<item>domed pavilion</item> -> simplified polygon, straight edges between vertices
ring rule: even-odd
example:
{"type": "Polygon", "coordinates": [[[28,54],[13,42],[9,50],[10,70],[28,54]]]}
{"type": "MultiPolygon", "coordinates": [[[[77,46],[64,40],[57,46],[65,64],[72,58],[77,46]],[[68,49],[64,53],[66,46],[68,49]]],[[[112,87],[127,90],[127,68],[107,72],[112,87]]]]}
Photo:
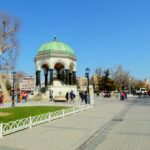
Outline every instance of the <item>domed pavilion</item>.
{"type": "Polygon", "coordinates": [[[66,92],[70,92],[72,89],[76,95],[77,91],[76,80],[76,62],[77,60],[74,52],[72,48],[68,45],[63,42],[57,40],[55,36],[53,40],[42,45],[41,46],[38,51],[37,55],[36,55],[34,60],[36,67],[36,90],[37,88],[39,93],[40,92],[42,88],[48,97],[51,90],[52,91],[54,97],[63,96],[65,96],[66,92]],[[41,83],[41,78],[43,72],[44,78],[44,84],[41,83]]]}

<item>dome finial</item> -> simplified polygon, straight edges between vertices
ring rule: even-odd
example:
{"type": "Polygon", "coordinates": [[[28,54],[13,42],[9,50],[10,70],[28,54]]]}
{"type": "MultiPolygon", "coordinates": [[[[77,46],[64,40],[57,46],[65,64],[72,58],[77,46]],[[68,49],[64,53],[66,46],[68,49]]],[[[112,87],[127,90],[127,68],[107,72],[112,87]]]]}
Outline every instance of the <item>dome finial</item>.
{"type": "Polygon", "coordinates": [[[53,39],[55,42],[56,40],[56,34],[53,39]]]}

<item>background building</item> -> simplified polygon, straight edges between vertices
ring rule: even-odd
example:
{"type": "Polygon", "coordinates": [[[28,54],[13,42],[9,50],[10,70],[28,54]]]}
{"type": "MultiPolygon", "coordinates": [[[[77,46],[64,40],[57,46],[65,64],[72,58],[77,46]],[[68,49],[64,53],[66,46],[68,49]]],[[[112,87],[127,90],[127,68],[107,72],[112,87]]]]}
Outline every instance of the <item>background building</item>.
{"type": "Polygon", "coordinates": [[[100,81],[100,76],[96,74],[94,74],[91,80],[94,90],[94,92],[99,92],[99,88],[101,87],[99,87],[100,81]]]}
{"type": "Polygon", "coordinates": [[[24,78],[20,80],[20,83],[19,88],[20,86],[20,91],[24,91],[29,92],[29,93],[34,91],[35,89],[35,77],[33,76],[25,76],[24,78]]]}
{"type": "Polygon", "coordinates": [[[87,78],[83,77],[77,77],[77,86],[79,90],[83,91],[87,90],[87,78]]]}

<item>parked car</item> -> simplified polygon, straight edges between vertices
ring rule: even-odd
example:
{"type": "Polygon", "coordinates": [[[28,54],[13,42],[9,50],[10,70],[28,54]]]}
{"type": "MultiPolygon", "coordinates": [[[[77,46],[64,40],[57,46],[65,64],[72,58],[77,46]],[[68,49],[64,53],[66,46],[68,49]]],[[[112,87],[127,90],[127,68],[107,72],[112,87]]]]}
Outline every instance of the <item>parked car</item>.
{"type": "Polygon", "coordinates": [[[147,92],[146,88],[141,88],[138,90],[136,90],[136,93],[137,95],[144,94],[142,95],[147,94],[147,92]]]}
{"type": "Polygon", "coordinates": [[[137,95],[142,94],[146,94],[147,92],[146,88],[141,88],[138,90],[136,90],[136,93],[137,95]]]}
{"type": "Polygon", "coordinates": [[[105,91],[101,94],[105,97],[111,97],[111,96],[110,92],[105,91]]]}

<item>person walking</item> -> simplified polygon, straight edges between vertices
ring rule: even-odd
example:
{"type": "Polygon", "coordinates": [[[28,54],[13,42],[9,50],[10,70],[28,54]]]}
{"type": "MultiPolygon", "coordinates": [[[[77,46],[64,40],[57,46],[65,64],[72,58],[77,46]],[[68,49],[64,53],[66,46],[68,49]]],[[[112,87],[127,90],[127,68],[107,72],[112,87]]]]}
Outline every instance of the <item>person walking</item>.
{"type": "Polygon", "coordinates": [[[20,91],[20,95],[19,100],[21,104],[22,101],[23,93],[21,92],[20,91]]]}
{"type": "Polygon", "coordinates": [[[87,90],[84,94],[85,105],[86,104],[88,103],[88,95],[87,90]]]}
{"type": "Polygon", "coordinates": [[[81,99],[81,103],[85,102],[84,101],[84,93],[85,92],[81,91],[79,93],[81,99]]]}
{"type": "Polygon", "coordinates": [[[124,100],[125,98],[125,94],[122,90],[120,100],[124,100]]]}
{"type": "Polygon", "coordinates": [[[28,96],[26,91],[25,93],[24,91],[24,99],[26,103],[27,101],[27,96],[28,96]]]}
{"type": "Polygon", "coordinates": [[[73,91],[74,90],[71,90],[70,95],[71,101],[74,102],[75,95],[73,91]]]}
{"type": "Polygon", "coordinates": [[[4,96],[2,91],[0,91],[0,107],[3,107],[4,96]]]}
{"type": "Polygon", "coordinates": [[[127,92],[125,92],[125,100],[127,100],[127,92]]]}
{"type": "Polygon", "coordinates": [[[51,90],[50,89],[49,94],[50,101],[54,101],[53,96],[53,91],[51,90]]]}
{"type": "Polygon", "coordinates": [[[67,91],[65,96],[66,100],[67,104],[69,100],[69,93],[67,91]]]}
{"type": "Polygon", "coordinates": [[[25,103],[25,92],[22,92],[22,103],[25,103]]]}

